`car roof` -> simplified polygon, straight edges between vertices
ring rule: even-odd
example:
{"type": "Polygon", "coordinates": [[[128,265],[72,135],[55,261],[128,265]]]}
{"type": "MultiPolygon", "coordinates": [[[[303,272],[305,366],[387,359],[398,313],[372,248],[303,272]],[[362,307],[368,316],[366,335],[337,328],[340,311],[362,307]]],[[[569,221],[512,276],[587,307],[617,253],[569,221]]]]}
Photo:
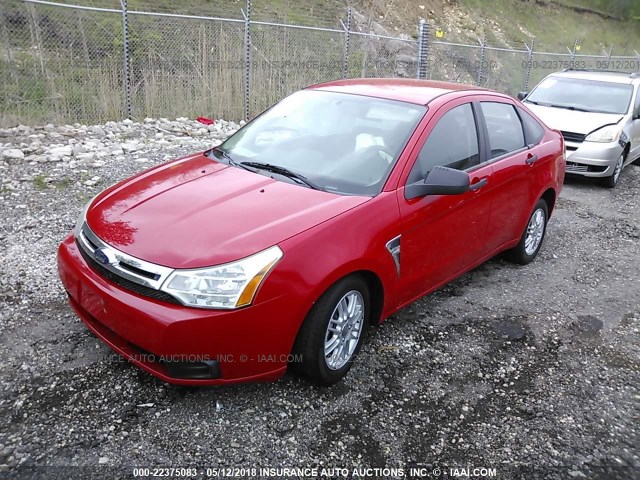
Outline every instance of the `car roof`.
{"type": "Polygon", "coordinates": [[[568,70],[564,71],[558,72],[549,75],[555,77],[572,78],[599,81],[604,81],[613,83],[628,84],[636,83],[640,81],[640,77],[626,72],[604,71],[574,70],[568,70]]]}
{"type": "Polygon", "coordinates": [[[310,86],[308,89],[360,95],[407,102],[416,104],[425,105],[437,97],[452,92],[475,91],[492,92],[484,88],[454,83],[413,79],[391,78],[360,78],[331,81],[310,86]]]}

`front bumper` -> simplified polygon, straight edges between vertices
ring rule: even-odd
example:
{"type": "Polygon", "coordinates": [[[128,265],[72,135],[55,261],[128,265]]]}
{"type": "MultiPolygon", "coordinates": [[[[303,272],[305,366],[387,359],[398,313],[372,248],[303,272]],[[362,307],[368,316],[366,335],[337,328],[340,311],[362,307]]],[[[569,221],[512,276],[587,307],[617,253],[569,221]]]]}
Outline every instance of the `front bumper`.
{"type": "Polygon", "coordinates": [[[61,280],[69,296],[70,305],[92,332],[129,361],[166,382],[185,385],[213,385],[254,381],[269,381],[278,379],[283,375],[289,362],[291,349],[300,321],[294,312],[293,303],[285,295],[241,309],[228,311],[200,309],[171,304],[138,295],[109,282],[91,269],[79,251],[73,235],[68,235],[58,249],[58,269],[61,280]]]}
{"type": "Polygon", "coordinates": [[[571,174],[581,175],[589,177],[607,177],[612,175],[617,161],[622,153],[623,149],[618,142],[605,143],[589,142],[575,143],[567,141],[566,146],[567,164],[566,169],[566,173],[571,174]]]}

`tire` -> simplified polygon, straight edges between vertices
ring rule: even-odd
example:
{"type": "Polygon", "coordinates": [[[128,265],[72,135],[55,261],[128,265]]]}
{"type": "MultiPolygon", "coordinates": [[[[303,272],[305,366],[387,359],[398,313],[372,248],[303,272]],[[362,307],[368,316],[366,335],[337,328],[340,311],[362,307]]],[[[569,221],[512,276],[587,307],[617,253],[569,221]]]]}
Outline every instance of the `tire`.
{"type": "Polygon", "coordinates": [[[330,386],[341,380],[349,370],[362,344],[370,321],[371,309],[370,294],[366,283],[363,278],[353,275],[340,280],[328,289],[316,302],[303,322],[293,347],[294,361],[290,366],[296,372],[319,385],[330,386]],[[339,310],[344,307],[348,310],[343,310],[347,316],[343,324],[341,333],[334,331],[341,328],[338,322],[340,317],[339,310]],[[329,355],[325,355],[325,348],[329,348],[333,345],[329,355]],[[338,356],[339,351],[345,356],[338,356]]]}
{"type": "Polygon", "coordinates": [[[547,204],[543,199],[539,199],[534,208],[530,216],[520,241],[518,245],[507,252],[507,256],[512,262],[525,265],[533,261],[537,255],[542,245],[546,231],[548,220],[548,208],[547,204]],[[532,246],[531,242],[536,244],[532,246]]]}
{"type": "Polygon", "coordinates": [[[623,169],[624,167],[625,155],[624,151],[620,156],[617,162],[613,172],[611,176],[602,179],[603,186],[609,188],[613,188],[617,185],[623,169]]]}

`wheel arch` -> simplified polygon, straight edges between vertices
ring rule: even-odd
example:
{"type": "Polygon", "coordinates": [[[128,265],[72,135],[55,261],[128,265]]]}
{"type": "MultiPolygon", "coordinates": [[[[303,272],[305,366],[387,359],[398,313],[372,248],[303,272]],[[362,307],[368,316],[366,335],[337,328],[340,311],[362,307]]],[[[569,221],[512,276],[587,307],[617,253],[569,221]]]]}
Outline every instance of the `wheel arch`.
{"type": "Polygon", "coordinates": [[[370,270],[358,270],[349,275],[361,276],[366,281],[369,290],[372,312],[370,318],[370,324],[375,325],[380,323],[385,300],[384,293],[384,286],[381,280],[377,274],[370,270]]]}
{"type": "Polygon", "coordinates": [[[548,217],[550,218],[554,209],[556,201],[557,195],[553,188],[549,188],[539,197],[544,200],[547,205],[548,212],[548,217]]]}
{"type": "Polygon", "coordinates": [[[323,295],[334,285],[338,282],[346,278],[353,276],[361,277],[365,282],[369,290],[372,311],[370,317],[370,324],[375,325],[380,323],[385,303],[385,289],[384,284],[379,274],[370,269],[364,268],[354,268],[349,271],[334,271],[332,275],[325,279],[321,286],[314,295],[314,300],[307,308],[303,318],[306,318],[318,299],[323,295]]]}

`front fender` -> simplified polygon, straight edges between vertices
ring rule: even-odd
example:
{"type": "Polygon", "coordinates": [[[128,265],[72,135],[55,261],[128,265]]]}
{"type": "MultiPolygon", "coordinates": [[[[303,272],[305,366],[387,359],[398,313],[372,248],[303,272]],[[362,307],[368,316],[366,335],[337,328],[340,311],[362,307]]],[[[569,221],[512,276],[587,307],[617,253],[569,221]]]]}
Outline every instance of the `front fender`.
{"type": "Polygon", "coordinates": [[[393,309],[396,301],[397,271],[393,258],[386,248],[386,243],[400,233],[399,213],[395,192],[381,194],[373,199],[334,218],[288,239],[280,244],[284,252],[284,257],[271,274],[259,296],[265,299],[285,291],[298,300],[291,307],[296,309],[295,316],[298,321],[297,330],[313,305],[328,288],[340,279],[354,272],[365,271],[375,274],[382,285],[384,300],[382,307],[382,315],[393,309]]]}

